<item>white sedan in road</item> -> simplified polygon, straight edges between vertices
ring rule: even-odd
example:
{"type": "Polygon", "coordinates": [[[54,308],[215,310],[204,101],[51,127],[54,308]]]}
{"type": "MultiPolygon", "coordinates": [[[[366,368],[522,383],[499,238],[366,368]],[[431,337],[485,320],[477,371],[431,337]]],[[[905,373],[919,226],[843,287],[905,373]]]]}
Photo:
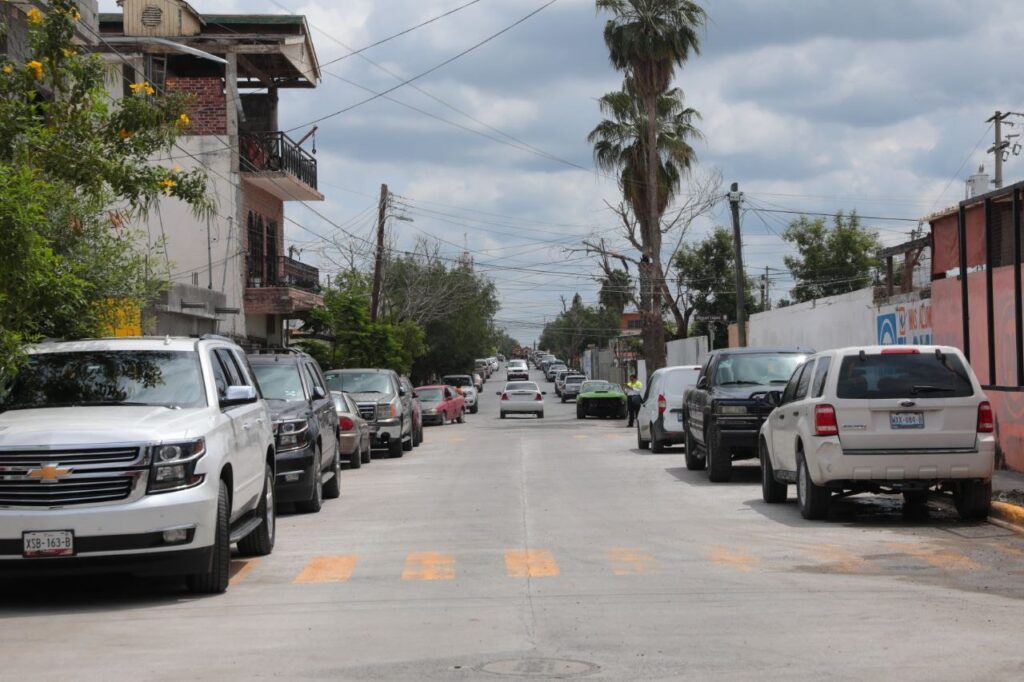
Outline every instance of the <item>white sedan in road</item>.
{"type": "Polygon", "coordinates": [[[544,418],[544,399],[545,391],[541,391],[536,383],[531,381],[507,382],[503,390],[496,393],[500,396],[500,404],[499,413],[501,419],[505,419],[508,414],[533,414],[540,418],[544,418]]]}

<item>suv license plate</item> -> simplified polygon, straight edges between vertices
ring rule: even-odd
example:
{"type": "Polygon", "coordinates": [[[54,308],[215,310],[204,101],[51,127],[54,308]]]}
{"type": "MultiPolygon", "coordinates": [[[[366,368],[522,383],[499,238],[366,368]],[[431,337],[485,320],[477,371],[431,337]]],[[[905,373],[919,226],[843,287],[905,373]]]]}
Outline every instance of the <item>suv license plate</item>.
{"type": "Polygon", "coordinates": [[[923,412],[890,412],[890,425],[892,429],[917,429],[924,428],[923,412]]]}
{"type": "Polygon", "coordinates": [[[72,531],[48,531],[44,532],[23,532],[23,557],[41,557],[74,556],[74,536],[72,531]]]}

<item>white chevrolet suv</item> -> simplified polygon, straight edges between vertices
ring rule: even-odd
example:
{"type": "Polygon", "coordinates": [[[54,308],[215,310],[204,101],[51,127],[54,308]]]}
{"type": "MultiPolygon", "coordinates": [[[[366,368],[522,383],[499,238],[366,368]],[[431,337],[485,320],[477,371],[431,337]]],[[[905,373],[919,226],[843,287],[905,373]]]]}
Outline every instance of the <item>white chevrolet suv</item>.
{"type": "Polygon", "coordinates": [[[783,392],[769,391],[766,399],[775,407],[762,427],[759,440],[763,497],[769,503],[784,502],[789,484],[796,483],[798,506],[805,519],[825,518],[833,493],[902,493],[906,504],[923,504],[930,490],[951,491],[961,519],[984,519],[989,512],[995,451],[994,415],[977,379],[958,349],[941,346],[888,346],[838,349],[814,354],[798,367],[783,392]]]}
{"type": "Polygon", "coordinates": [[[185,576],[190,589],[204,594],[227,589],[231,543],[244,555],[269,555],[274,545],[274,437],[271,421],[258,384],[242,350],[226,338],[206,336],[200,339],[172,338],[109,339],[39,344],[30,350],[26,362],[0,393],[0,574],[42,575],[48,572],[123,572],[185,576]]]}

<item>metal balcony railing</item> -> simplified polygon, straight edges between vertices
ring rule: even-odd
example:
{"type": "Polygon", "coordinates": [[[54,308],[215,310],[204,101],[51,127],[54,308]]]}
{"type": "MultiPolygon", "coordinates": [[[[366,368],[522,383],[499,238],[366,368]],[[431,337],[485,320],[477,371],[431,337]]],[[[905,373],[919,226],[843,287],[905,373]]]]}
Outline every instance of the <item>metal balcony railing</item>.
{"type": "Polygon", "coordinates": [[[316,158],[300,147],[283,132],[244,133],[240,135],[241,165],[242,172],[285,171],[313,189],[317,189],[317,163],[316,158]]]}
{"type": "Polygon", "coordinates": [[[292,287],[312,292],[320,292],[319,269],[286,256],[281,256],[276,258],[261,259],[255,263],[250,257],[249,266],[248,288],[292,287]]]}

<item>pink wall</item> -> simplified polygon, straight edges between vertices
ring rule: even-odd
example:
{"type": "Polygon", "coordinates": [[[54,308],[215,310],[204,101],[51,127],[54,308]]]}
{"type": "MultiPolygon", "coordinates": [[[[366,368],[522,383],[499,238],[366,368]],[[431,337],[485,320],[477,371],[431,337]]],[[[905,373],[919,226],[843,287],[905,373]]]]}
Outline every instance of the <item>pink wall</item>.
{"type": "MultiPolygon", "coordinates": [[[[989,375],[987,336],[987,313],[984,271],[968,275],[971,342],[971,365],[982,384],[1016,385],[1014,286],[1012,266],[993,269],[993,288],[996,370],[995,383],[989,375]]],[[[1024,392],[990,391],[988,395],[996,414],[997,433],[1002,460],[1001,465],[1024,472],[1024,392]]],[[[936,344],[962,347],[962,324],[959,279],[952,278],[932,281],[932,325],[936,344]]]]}

